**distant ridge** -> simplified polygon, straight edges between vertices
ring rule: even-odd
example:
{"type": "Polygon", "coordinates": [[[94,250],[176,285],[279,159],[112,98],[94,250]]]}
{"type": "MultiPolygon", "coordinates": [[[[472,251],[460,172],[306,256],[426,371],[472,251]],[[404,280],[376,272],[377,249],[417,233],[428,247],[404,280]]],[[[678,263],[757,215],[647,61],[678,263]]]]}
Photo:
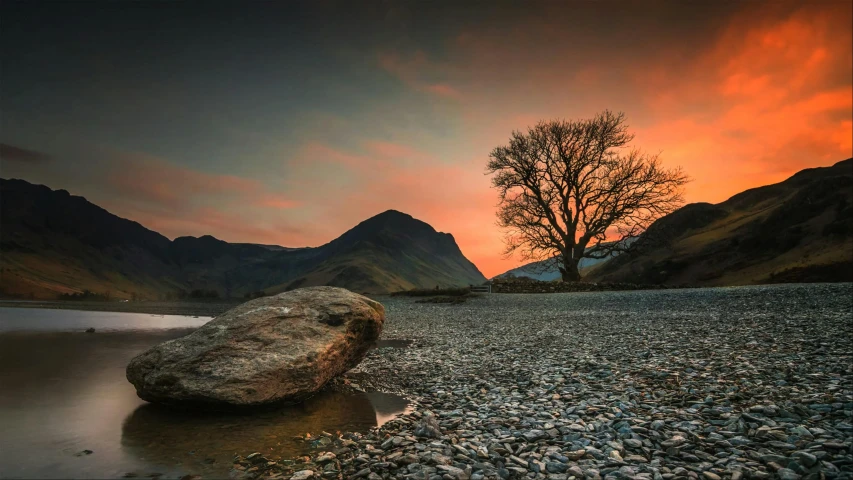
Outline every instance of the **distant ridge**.
{"type": "Polygon", "coordinates": [[[263,291],[267,294],[309,285],[334,285],[365,293],[381,293],[405,289],[459,286],[486,280],[473,263],[466,259],[450,234],[437,232],[428,224],[401,212],[390,210],[365,220],[336,239],[319,247],[290,248],[277,246],[226,242],[211,236],[168,238],[133,221],[118,217],[82,197],[15,179],[0,179],[0,294],[13,297],[54,298],[61,293],[77,293],[87,290],[98,293],[108,293],[115,298],[138,298],[159,299],[184,297],[200,291],[226,297],[241,297],[263,291]]]}
{"type": "Polygon", "coordinates": [[[811,168],[800,171],[783,182],[746,190],[719,204],[699,203],[689,204],[652,224],[637,242],[637,254],[622,255],[592,269],[586,280],[592,281],[645,283],[713,285],[735,285],[789,282],[853,281],[853,159],[847,159],[828,167],[811,168]]]}

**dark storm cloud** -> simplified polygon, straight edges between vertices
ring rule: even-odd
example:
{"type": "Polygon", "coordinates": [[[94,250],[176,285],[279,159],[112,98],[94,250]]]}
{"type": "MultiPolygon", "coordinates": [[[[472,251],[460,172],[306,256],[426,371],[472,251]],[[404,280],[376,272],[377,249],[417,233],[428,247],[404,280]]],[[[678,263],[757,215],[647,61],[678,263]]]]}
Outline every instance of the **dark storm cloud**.
{"type": "Polygon", "coordinates": [[[40,163],[45,162],[51,159],[49,155],[39,152],[3,143],[0,143],[0,161],[8,161],[32,163],[40,163]]]}

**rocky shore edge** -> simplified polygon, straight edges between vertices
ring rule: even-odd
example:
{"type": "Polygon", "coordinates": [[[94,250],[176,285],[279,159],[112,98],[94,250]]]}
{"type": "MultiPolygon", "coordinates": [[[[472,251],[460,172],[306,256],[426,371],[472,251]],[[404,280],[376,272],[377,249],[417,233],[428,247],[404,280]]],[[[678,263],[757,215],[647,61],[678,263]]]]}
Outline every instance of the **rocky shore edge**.
{"type": "Polygon", "coordinates": [[[633,283],[603,283],[581,282],[544,281],[532,279],[528,277],[504,277],[490,280],[491,293],[564,293],[587,292],[618,291],[651,290],[696,288],[696,286],[690,285],[637,284],[633,283]]]}
{"type": "MultiPolygon", "coordinates": [[[[627,420],[560,425],[559,421],[545,420],[524,431],[478,435],[469,430],[462,413],[451,413],[438,422],[433,412],[424,413],[416,401],[415,412],[405,414],[366,434],[353,433],[335,434],[324,432],[317,438],[307,437],[301,440],[319,449],[316,454],[299,458],[273,460],[257,452],[235,457],[230,479],[248,478],[304,480],[309,479],[358,479],[379,480],[388,478],[441,480],[546,478],[556,480],[609,478],[664,479],[690,478],[707,480],[750,479],[850,478],[849,471],[842,472],[837,464],[849,465],[850,443],[824,429],[799,427],[793,431],[811,444],[802,448],[785,441],[788,436],[784,429],[770,427],[780,415],[799,416],[777,408],[757,405],[725,421],[737,428],[704,438],[679,430],[678,422],[654,421],[647,428],[627,420]],[[617,438],[604,442],[589,441],[589,435],[597,431],[635,435],[642,438],[617,438]],[[739,468],[725,469],[717,466],[731,454],[739,455],[739,468]],[[762,445],[784,450],[785,454],[762,452],[762,445]],[[749,433],[737,431],[742,426],[752,429],[749,433]]],[[[805,416],[820,411],[841,413],[851,405],[812,405],[796,409],[805,416]]],[[[604,413],[619,409],[602,405],[586,410],[604,413]]]]}

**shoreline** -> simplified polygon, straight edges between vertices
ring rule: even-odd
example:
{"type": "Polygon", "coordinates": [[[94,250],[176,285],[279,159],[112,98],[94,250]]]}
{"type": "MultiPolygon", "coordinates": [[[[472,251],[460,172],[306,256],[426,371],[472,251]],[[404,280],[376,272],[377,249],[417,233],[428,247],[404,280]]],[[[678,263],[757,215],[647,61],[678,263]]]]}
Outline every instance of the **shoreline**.
{"type": "Polygon", "coordinates": [[[30,308],[109,312],[126,313],[135,313],[161,315],[170,315],[214,317],[243,302],[180,302],[176,301],[150,302],[143,301],[131,302],[77,301],[47,300],[10,300],[0,300],[0,308],[30,308]]]}
{"type": "MultiPolygon", "coordinates": [[[[100,311],[107,312],[214,317],[249,300],[241,299],[214,301],[133,301],[124,302],[110,301],[8,299],[0,299],[0,308],[27,308],[60,309],[83,311],[100,311]]],[[[730,289],[744,289],[777,286],[853,285],[849,282],[785,283],[755,285],[703,286],[681,285],[675,286],[655,285],[611,284],[584,284],[580,287],[551,288],[548,286],[559,285],[554,282],[527,281],[514,279],[509,281],[503,280],[499,282],[505,289],[507,284],[519,286],[517,291],[494,291],[487,295],[550,295],[573,294],[620,293],[659,291],[666,292],[687,290],[730,289]]],[[[382,294],[370,294],[366,296],[382,303],[396,297],[408,298],[439,297],[444,295],[440,292],[433,295],[420,295],[416,297],[410,297],[404,292],[382,294]]]]}

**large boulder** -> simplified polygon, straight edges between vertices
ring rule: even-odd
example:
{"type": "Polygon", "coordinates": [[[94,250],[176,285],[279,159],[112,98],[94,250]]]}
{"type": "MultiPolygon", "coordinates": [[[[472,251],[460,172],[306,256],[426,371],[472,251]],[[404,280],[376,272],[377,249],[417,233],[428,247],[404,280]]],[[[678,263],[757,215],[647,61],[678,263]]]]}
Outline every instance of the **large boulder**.
{"type": "Polygon", "coordinates": [[[217,317],[189,335],[162,343],[133,358],[126,369],[127,379],[135,386],[139,397],[150,402],[188,405],[212,408],[244,407],[297,402],[315,393],[332,378],[349,370],[361,361],[380,335],[384,320],[384,307],[379,303],[341,288],[331,287],[311,287],[253,300],[236,307],[217,317]]]}

